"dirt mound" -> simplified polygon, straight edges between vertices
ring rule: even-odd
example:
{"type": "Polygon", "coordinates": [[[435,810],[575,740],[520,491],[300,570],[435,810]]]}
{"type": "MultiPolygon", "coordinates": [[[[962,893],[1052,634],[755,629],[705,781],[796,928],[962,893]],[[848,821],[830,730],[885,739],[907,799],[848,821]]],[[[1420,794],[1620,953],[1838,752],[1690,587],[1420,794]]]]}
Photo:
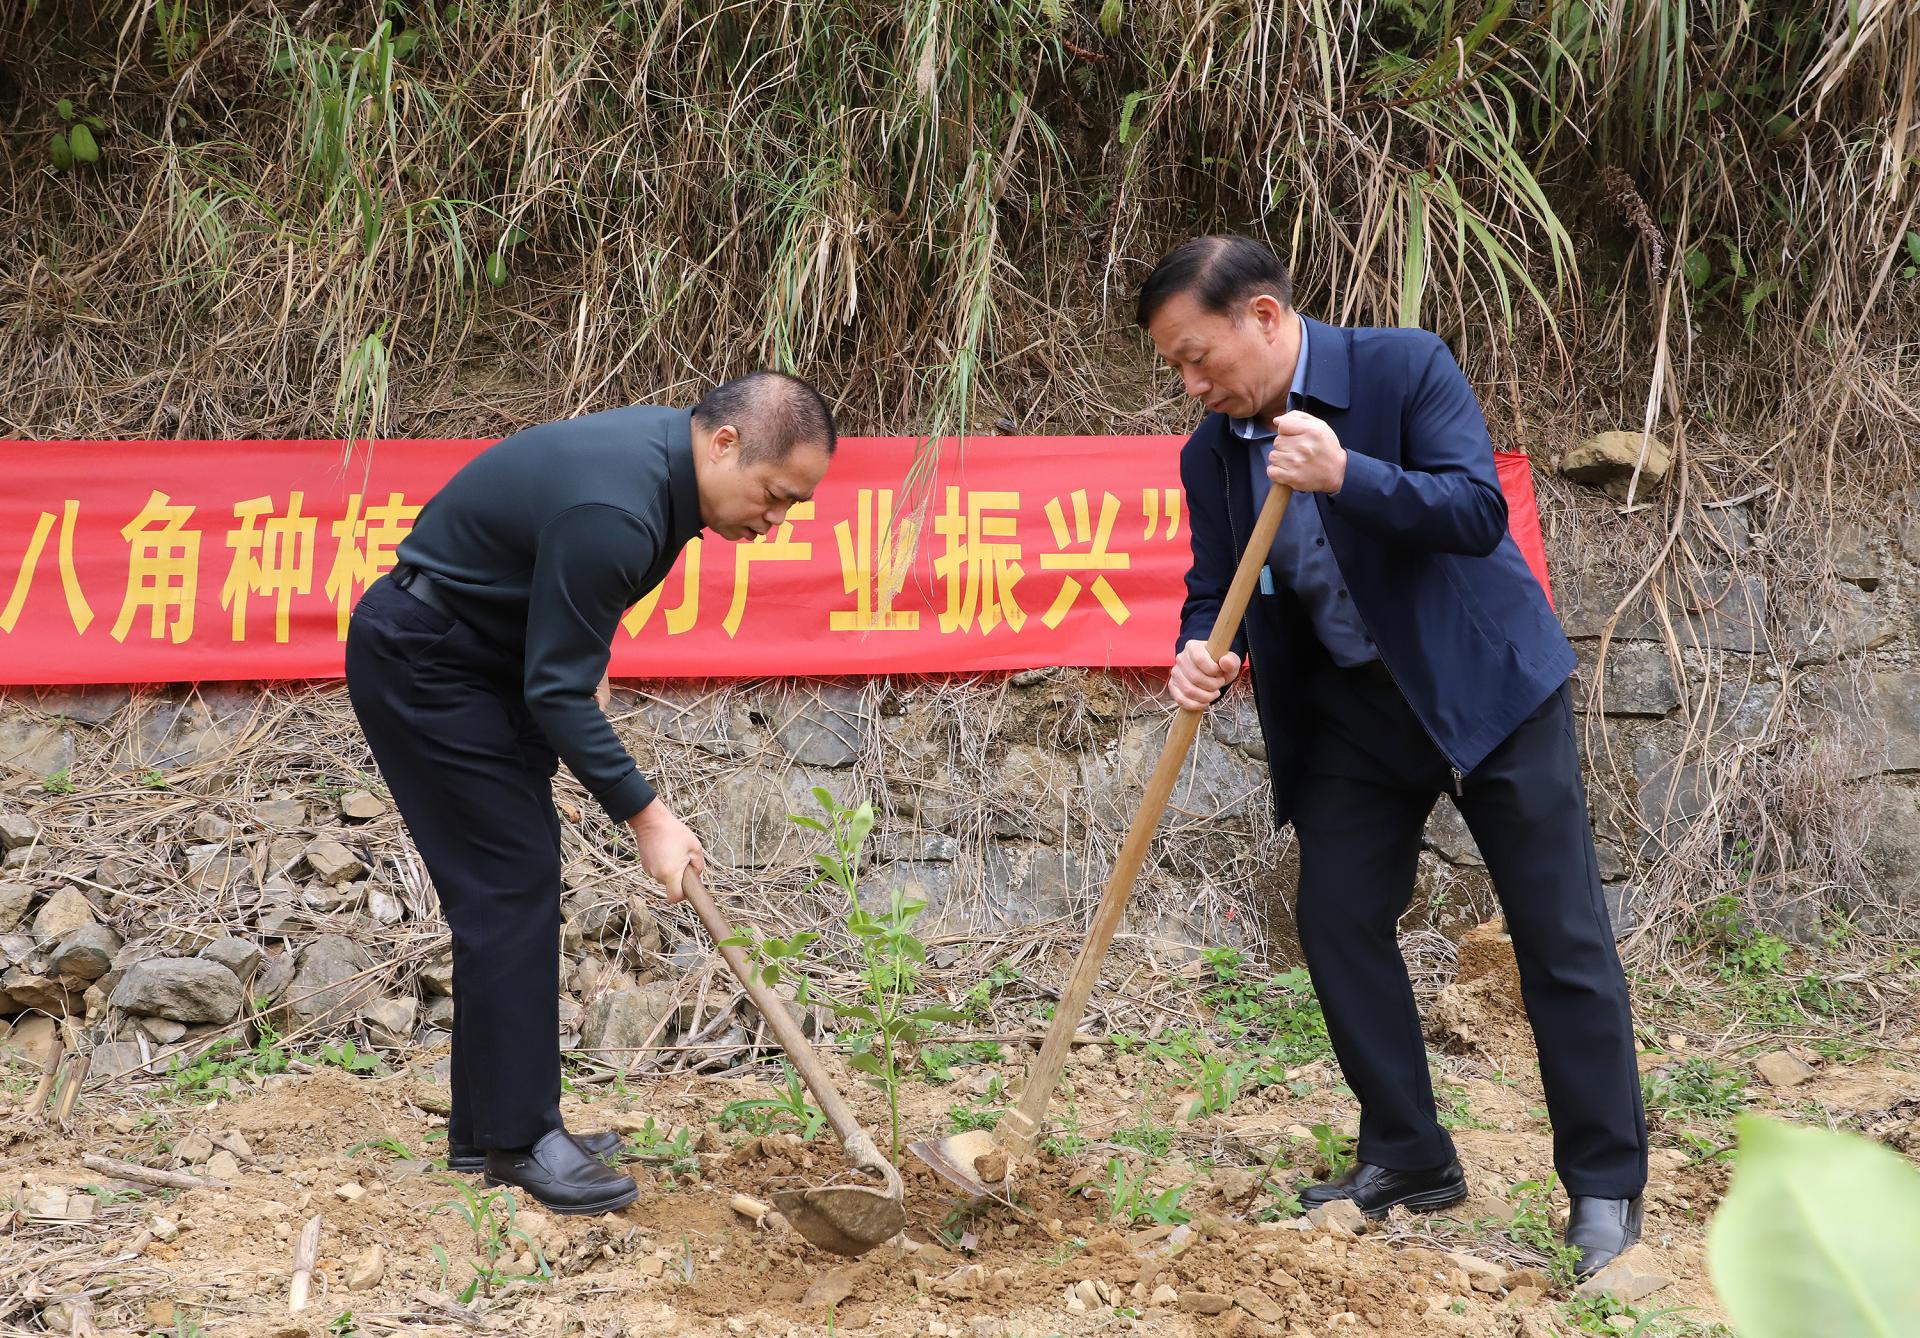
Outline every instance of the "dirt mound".
{"type": "Polygon", "coordinates": [[[1527,1020],[1512,943],[1498,919],[1471,929],[1459,943],[1456,979],[1439,993],[1427,1011],[1426,1024],[1428,1035],[1438,1045],[1453,1052],[1476,1055],[1505,1069],[1524,1066],[1535,1055],[1534,1038],[1527,1020]]]}

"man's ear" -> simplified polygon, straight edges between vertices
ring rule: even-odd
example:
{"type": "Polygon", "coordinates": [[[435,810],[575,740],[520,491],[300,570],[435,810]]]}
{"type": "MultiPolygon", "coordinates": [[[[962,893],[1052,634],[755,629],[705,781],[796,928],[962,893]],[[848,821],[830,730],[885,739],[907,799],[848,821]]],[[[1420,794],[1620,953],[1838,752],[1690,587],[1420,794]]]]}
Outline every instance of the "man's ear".
{"type": "Polygon", "coordinates": [[[732,424],[722,424],[715,429],[709,441],[709,457],[717,462],[724,459],[739,448],[739,432],[732,424]]]}
{"type": "Polygon", "coordinates": [[[1264,293],[1253,298],[1249,304],[1249,311],[1264,336],[1271,338],[1278,333],[1289,310],[1279,299],[1271,294],[1264,293]]]}

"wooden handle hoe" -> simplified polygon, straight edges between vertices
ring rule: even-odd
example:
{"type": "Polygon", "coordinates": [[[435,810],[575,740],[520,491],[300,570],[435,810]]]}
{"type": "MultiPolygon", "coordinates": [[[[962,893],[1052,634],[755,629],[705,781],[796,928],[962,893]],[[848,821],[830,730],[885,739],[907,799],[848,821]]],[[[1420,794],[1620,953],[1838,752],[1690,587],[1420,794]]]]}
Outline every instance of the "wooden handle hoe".
{"type": "MultiPolygon", "coordinates": [[[[1109,879],[1037,1059],[1029,1070],[1018,1106],[1003,1116],[993,1136],[978,1131],[911,1145],[910,1150],[949,1183],[979,1197],[997,1193],[1009,1165],[1030,1155],[1041,1133],[1046,1109],[1058,1083],[1087,1002],[1201,720],[1201,710],[1183,709],[1176,716],[1109,879]]],[[[1216,661],[1230,649],[1293,492],[1285,485],[1272,486],[1217,616],[1206,647],[1216,661]]]]}

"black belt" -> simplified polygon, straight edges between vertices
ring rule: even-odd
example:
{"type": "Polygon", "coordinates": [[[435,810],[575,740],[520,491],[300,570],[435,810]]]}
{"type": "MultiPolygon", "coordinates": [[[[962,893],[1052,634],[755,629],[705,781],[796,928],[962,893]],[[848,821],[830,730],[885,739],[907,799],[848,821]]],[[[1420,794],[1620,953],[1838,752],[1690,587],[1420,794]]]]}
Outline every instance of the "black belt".
{"type": "Polygon", "coordinates": [[[401,563],[393,569],[392,575],[395,585],[423,604],[449,618],[458,617],[437,590],[431,577],[424,577],[422,569],[401,563]]]}

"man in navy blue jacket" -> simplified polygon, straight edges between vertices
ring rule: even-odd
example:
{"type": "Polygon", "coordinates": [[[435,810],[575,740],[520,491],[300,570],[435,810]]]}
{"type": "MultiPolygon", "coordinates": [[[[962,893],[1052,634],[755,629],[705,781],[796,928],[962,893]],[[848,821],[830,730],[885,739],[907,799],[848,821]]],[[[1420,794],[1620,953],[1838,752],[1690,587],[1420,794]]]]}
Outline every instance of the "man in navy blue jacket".
{"type": "Polygon", "coordinates": [[[1241,237],[1199,237],[1160,260],[1140,291],[1138,321],[1208,414],[1181,452],[1193,555],[1170,689],[1182,708],[1204,709],[1250,660],[1278,822],[1293,821],[1302,855],[1296,922],[1340,1067],[1362,1106],[1355,1169],[1300,1193],[1306,1207],[1345,1197],[1376,1218],[1395,1205],[1430,1210],[1462,1201],[1467,1186],[1449,1136],[1436,1117],[1421,1028],[1395,929],[1411,898],[1424,822],[1442,792],[1458,806],[1484,857],[1512,937],[1554,1131],[1555,1163],[1570,1200],[1567,1240],[1582,1250],[1581,1273],[1594,1272],[1638,1239],[1647,1148],[1627,990],[1604,903],[1575,746],[1568,680],[1575,656],[1512,537],[1483,418],[1472,390],[1442,341],[1421,329],[1337,329],[1297,314],[1286,269],[1265,247],[1241,237]],[[1295,492],[1232,651],[1215,662],[1205,644],[1261,504],[1275,482],[1295,492]]]}

